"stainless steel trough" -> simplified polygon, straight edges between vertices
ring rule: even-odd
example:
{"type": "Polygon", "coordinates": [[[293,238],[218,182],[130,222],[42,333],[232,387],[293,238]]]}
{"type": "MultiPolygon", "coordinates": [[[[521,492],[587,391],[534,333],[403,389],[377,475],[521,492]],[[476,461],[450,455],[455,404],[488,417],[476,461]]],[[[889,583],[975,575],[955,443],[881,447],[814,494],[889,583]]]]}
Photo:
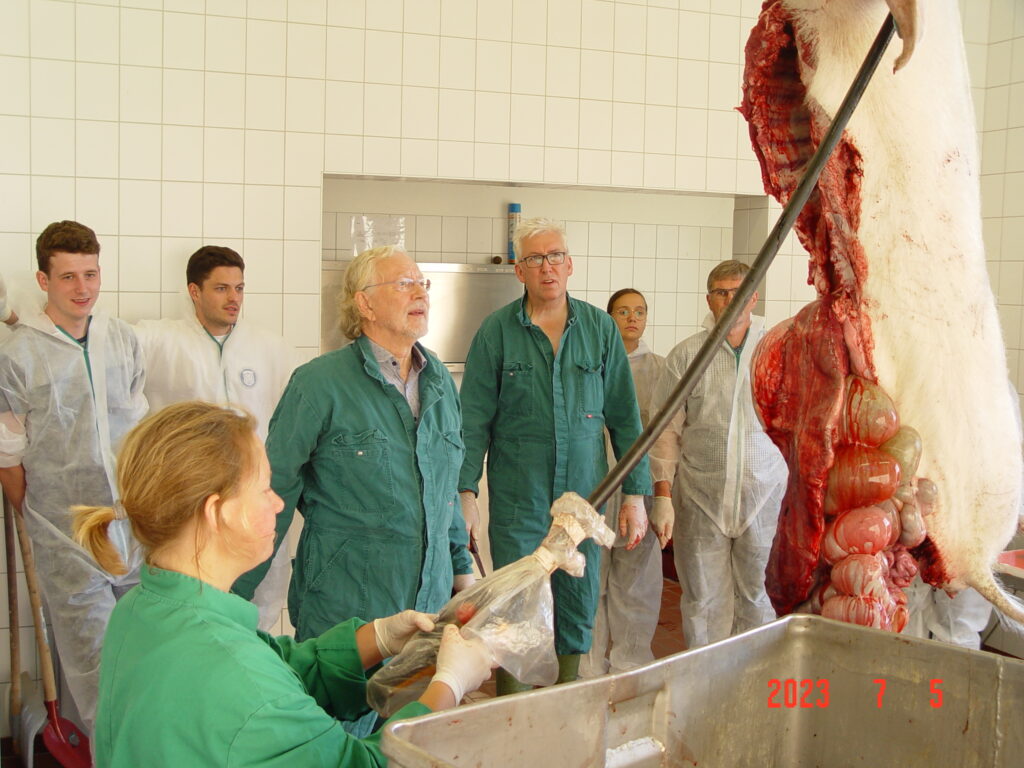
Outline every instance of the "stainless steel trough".
{"type": "Polygon", "coordinates": [[[382,745],[394,768],[514,766],[518,768],[640,768],[698,766],[703,768],[845,766],[977,766],[1009,768],[1024,765],[1024,661],[808,616],[791,616],[711,646],[669,657],[631,672],[506,697],[392,724],[385,730],[382,745]]]}

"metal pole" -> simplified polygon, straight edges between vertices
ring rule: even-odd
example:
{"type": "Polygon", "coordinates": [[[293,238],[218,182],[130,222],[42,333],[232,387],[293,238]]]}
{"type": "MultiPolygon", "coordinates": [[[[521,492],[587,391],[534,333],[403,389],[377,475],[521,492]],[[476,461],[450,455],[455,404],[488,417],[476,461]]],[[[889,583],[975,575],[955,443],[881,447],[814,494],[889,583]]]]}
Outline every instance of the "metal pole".
{"type": "Polygon", "coordinates": [[[895,29],[893,17],[889,13],[819,147],[808,163],[806,171],[733,298],[693,360],[662,407],[627,452],[609,472],[587,500],[595,508],[602,506],[649,450],[706,370],[715,352],[726,337],[736,318],[753,294],[778,252],[801,210],[813,191],[819,177],[890,42],[895,29]]]}

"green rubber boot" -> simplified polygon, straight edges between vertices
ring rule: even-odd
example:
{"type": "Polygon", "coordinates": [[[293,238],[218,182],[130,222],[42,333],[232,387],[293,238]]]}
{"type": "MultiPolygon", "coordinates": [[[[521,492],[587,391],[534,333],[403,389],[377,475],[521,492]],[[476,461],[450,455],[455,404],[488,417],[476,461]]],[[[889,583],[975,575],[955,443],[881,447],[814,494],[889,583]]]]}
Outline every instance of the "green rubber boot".
{"type": "Polygon", "coordinates": [[[533,686],[528,684],[522,683],[505,670],[499,667],[496,671],[495,679],[497,696],[503,696],[532,690],[533,686]]]}
{"type": "Polygon", "coordinates": [[[580,661],[580,654],[566,654],[557,656],[559,669],[556,684],[576,681],[579,677],[578,672],[580,661]]]}

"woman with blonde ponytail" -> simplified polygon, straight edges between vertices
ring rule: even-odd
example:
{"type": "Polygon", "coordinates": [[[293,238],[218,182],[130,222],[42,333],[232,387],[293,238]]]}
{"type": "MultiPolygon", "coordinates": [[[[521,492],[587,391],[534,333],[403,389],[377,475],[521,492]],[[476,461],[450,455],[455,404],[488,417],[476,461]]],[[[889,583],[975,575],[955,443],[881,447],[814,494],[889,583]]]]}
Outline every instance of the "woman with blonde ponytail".
{"type": "MultiPolygon", "coordinates": [[[[354,617],[303,643],[257,631],[258,607],[229,592],[237,577],[268,558],[274,547],[275,517],[284,504],[270,487],[270,468],[251,416],[203,402],[185,402],[170,406],[140,423],[123,441],[117,466],[121,500],[113,507],[75,507],[75,538],[111,574],[125,568],[106,535],[112,521],[126,516],[145,553],[140,583],[117,604],[108,627],[101,658],[99,703],[94,740],[97,764],[109,768],[180,766],[376,766],[386,764],[374,735],[362,741],[349,735],[338,722],[365,714],[365,671],[398,652],[417,630],[433,628],[431,616],[410,610],[367,624],[354,617]]],[[[433,681],[419,701],[404,707],[393,720],[453,706],[490,675],[490,654],[479,641],[466,641],[455,628],[446,628],[433,681]]]]}
{"type": "Polygon", "coordinates": [[[109,539],[107,532],[109,525],[115,520],[124,516],[122,502],[115,502],[114,507],[98,506],[77,506],[72,509],[75,514],[75,538],[94,558],[103,569],[116,576],[124,574],[127,570],[118,552],[109,539]]]}

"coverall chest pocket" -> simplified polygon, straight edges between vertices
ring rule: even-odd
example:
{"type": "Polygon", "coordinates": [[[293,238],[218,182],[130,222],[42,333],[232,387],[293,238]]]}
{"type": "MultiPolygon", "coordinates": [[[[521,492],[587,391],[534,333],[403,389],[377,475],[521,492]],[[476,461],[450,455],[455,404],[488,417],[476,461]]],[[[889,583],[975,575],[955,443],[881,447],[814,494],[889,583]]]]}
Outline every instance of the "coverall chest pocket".
{"type": "Polygon", "coordinates": [[[108,410],[112,420],[111,431],[122,435],[139,417],[139,405],[132,396],[131,387],[131,381],[124,370],[116,366],[108,366],[106,372],[107,402],[108,410]]]}
{"type": "Polygon", "coordinates": [[[707,375],[705,375],[695,384],[691,393],[687,398],[685,402],[686,424],[691,425],[699,422],[705,405],[705,393],[706,389],[705,382],[707,375]]]}
{"type": "Polygon", "coordinates": [[[502,366],[499,397],[499,411],[506,413],[515,413],[524,418],[532,417],[534,410],[533,393],[534,368],[532,363],[525,362],[505,361],[502,366]]]}
{"type": "Polygon", "coordinates": [[[603,372],[604,366],[602,362],[580,362],[578,366],[579,396],[580,409],[583,415],[603,416],[604,406],[604,387],[603,372]]]}
{"type": "Polygon", "coordinates": [[[380,430],[373,428],[362,432],[351,434],[340,434],[333,438],[331,445],[331,454],[339,468],[338,488],[340,500],[344,506],[356,512],[376,513],[382,516],[394,505],[394,483],[388,439],[380,430]]]}
{"type": "Polygon", "coordinates": [[[460,433],[456,431],[443,432],[443,446],[447,462],[446,477],[447,481],[442,491],[446,493],[455,488],[458,482],[458,477],[463,461],[465,453],[460,433]]]}

